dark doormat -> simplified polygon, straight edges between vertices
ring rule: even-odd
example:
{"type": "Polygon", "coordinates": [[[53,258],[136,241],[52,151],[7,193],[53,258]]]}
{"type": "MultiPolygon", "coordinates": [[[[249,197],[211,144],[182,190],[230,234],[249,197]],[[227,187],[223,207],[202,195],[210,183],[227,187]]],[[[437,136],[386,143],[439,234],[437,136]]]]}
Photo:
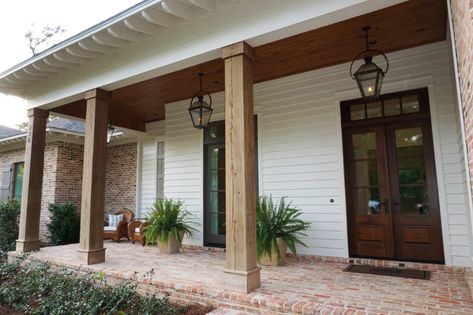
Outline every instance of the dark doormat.
{"type": "Polygon", "coordinates": [[[430,271],[419,270],[405,269],[390,268],[384,267],[378,267],[366,265],[355,265],[351,264],[342,271],[347,272],[352,272],[357,273],[377,275],[397,277],[405,278],[418,279],[429,280],[430,276],[430,271]]]}

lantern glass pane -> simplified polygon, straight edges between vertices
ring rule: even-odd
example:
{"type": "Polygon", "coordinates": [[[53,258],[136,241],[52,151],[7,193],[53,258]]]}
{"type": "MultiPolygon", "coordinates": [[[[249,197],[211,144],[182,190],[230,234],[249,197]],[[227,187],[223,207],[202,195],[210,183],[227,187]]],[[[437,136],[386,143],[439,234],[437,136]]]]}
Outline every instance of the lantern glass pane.
{"type": "Polygon", "coordinates": [[[207,127],[208,123],[209,123],[212,111],[208,108],[203,108],[202,113],[202,125],[203,127],[207,127]]]}
{"type": "Polygon", "coordinates": [[[201,127],[201,123],[200,110],[199,108],[194,108],[191,110],[189,110],[194,127],[198,128],[201,127]]]}

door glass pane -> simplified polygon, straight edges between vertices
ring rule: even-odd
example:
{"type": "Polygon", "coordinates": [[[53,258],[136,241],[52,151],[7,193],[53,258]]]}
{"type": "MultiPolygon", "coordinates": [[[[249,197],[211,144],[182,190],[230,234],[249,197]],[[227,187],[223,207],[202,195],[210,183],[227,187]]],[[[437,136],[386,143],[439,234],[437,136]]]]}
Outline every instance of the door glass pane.
{"type": "Polygon", "coordinates": [[[351,120],[361,120],[366,118],[365,113],[365,105],[363,104],[359,104],[355,105],[352,105],[350,108],[351,116],[351,120]]]}
{"type": "Polygon", "coordinates": [[[375,132],[352,134],[353,153],[352,151],[352,167],[354,167],[354,204],[356,215],[371,215],[380,213],[379,178],[377,158],[377,140],[375,132]]]}
{"type": "Polygon", "coordinates": [[[367,117],[370,118],[377,118],[382,117],[382,106],[380,101],[375,102],[367,103],[367,117]]]}
{"type": "Polygon", "coordinates": [[[357,215],[371,215],[380,213],[380,207],[379,188],[357,188],[355,191],[355,206],[357,215]]]}
{"type": "Polygon", "coordinates": [[[385,116],[401,115],[400,103],[398,98],[394,98],[392,99],[387,99],[383,101],[384,107],[384,112],[385,116]]]}
{"type": "Polygon", "coordinates": [[[408,113],[412,113],[419,112],[420,110],[418,95],[410,95],[408,96],[402,97],[402,110],[404,114],[408,113]]]}
{"type": "Polygon", "coordinates": [[[209,186],[210,200],[209,204],[210,210],[210,234],[212,235],[225,234],[225,148],[221,146],[209,146],[209,153],[208,155],[209,159],[208,163],[209,167],[209,186]]]}
{"type": "Polygon", "coordinates": [[[425,215],[429,214],[428,193],[426,177],[424,151],[423,135],[421,126],[414,128],[395,129],[396,154],[399,183],[399,205],[401,214],[408,215],[425,215]]]}

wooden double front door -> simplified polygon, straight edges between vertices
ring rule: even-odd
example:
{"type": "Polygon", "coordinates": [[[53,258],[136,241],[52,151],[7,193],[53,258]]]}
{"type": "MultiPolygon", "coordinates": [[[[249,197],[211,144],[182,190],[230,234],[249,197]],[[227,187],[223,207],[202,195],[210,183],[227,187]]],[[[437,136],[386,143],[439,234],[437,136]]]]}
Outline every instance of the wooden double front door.
{"type": "Polygon", "coordinates": [[[342,103],[346,184],[350,255],[356,257],[369,257],[442,263],[444,262],[437,185],[427,89],[419,89],[414,91],[385,95],[375,102],[367,103],[356,100],[342,103]]]}

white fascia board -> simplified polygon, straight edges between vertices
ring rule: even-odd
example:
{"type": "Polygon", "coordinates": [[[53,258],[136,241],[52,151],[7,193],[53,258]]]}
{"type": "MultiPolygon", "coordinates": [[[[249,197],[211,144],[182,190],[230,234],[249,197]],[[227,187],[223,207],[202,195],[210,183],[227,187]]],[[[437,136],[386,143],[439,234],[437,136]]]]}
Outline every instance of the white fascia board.
{"type": "Polygon", "coordinates": [[[0,144],[2,143],[9,142],[13,140],[17,140],[22,138],[26,138],[26,133],[21,133],[19,134],[7,137],[1,138],[0,140],[0,144]]]}
{"type": "Polygon", "coordinates": [[[255,46],[261,45],[282,38],[327,25],[403,2],[406,0],[345,0],[341,1],[325,0],[302,0],[298,1],[272,0],[246,1],[242,0],[236,5],[222,5],[217,8],[217,14],[188,23],[159,36],[151,37],[143,42],[138,42],[82,66],[73,71],[46,80],[29,91],[28,108],[39,107],[49,109],[83,98],[83,92],[96,88],[111,90],[181,69],[220,57],[220,49],[235,42],[246,41],[255,46]]]}

